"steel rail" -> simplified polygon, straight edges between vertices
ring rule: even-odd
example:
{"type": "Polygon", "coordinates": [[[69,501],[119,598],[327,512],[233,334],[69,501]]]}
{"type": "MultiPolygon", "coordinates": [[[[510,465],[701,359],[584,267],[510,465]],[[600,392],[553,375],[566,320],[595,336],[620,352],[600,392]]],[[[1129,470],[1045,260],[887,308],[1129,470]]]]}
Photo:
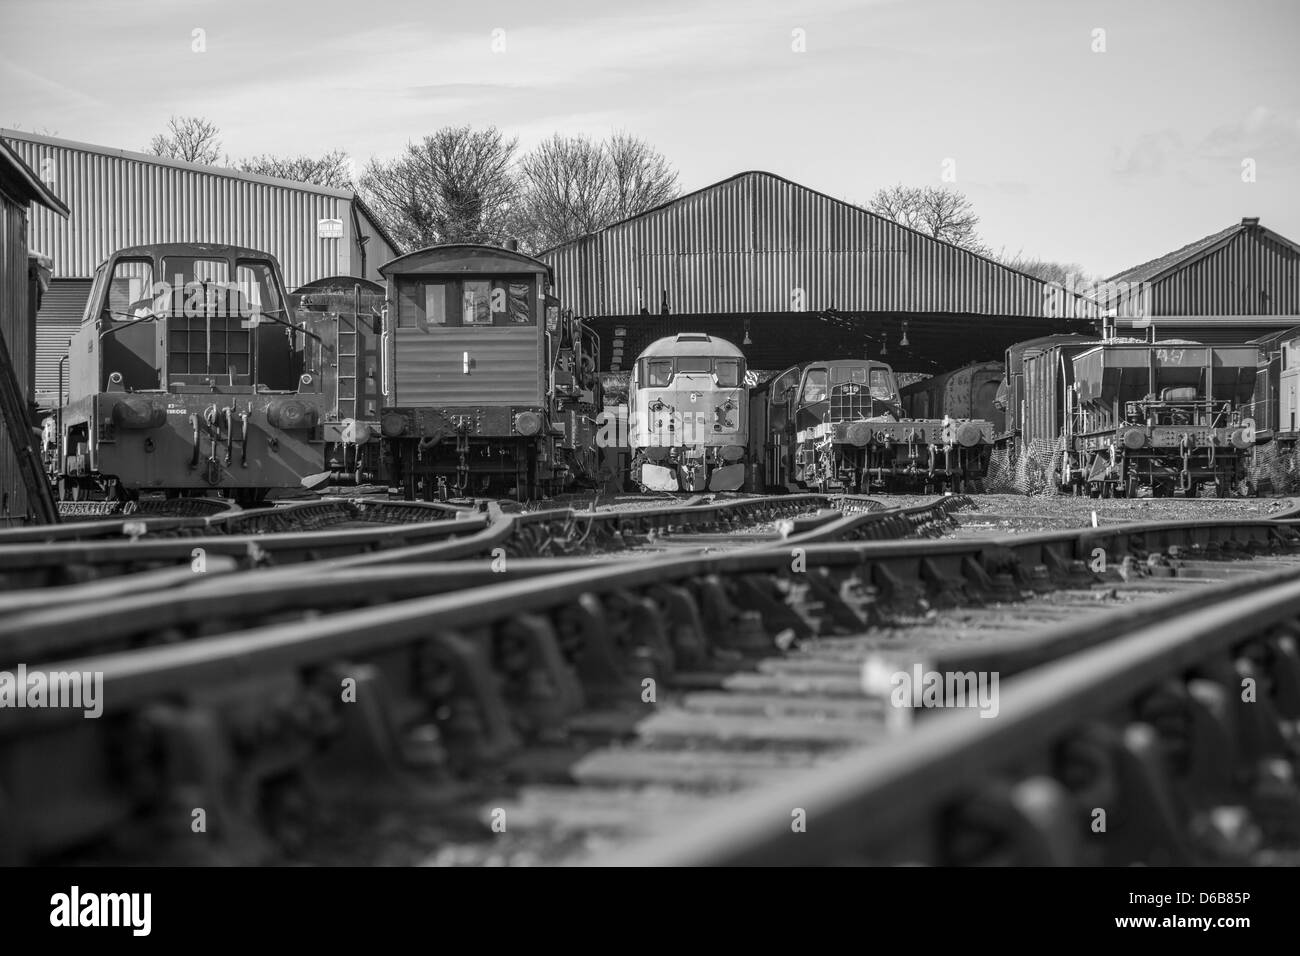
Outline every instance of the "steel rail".
{"type": "MultiPolygon", "coordinates": [[[[70,660],[52,647],[23,665],[31,671],[100,675],[103,720],[85,720],[72,708],[9,709],[0,721],[0,787],[8,810],[0,820],[0,852],[8,841],[12,859],[37,859],[126,826],[130,819],[150,820],[178,798],[238,815],[252,811],[228,804],[233,793],[256,793],[259,780],[299,769],[345,776],[404,773],[404,751],[421,745],[420,727],[434,727],[459,760],[474,765],[517,751],[520,737],[557,732],[591,700],[626,700],[647,673],[666,680],[712,667],[731,673],[745,656],[772,654],[783,635],[850,634],[929,602],[1021,599],[1027,590],[1076,581],[1084,546],[1102,541],[1114,554],[1146,559],[1148,541],[1191,547],[1210,541],[1235,542],[1221,554],[1296,547],[1294,530],[1263,521],[1241,524],[1123,527],[991,542],[966,539],[748,550],[672,560],[585,564],[556,572],[555,561],[535,562],[492,587],[384,602],[382,597],[418,590],[421,575],[443,573],[445,583],[487,580],[482,568],[416,566],[341,573],[325,583],[360,597],[370,583],[377,584],[381,604],[227,633],[160,634],[172,643],[129,650],[106,649],[70,660]],[[361,685],[358,708],[338,705],[340,676],[361,685]],[[26,773],[53,753],[62,755],[55,776],[26,773]],[[63,793],[96,813],[68,815],[63,793]]],[[[233,593],[217,579],[189,586],[211,609],[233,593]]],[[[287,568],[264,573],[310,598],[309,576],[287,568]]],[[[214,611],[211,626],[224,631],[224,618],[214,611]]]]}
{"type": "MultiPolygon", "coordinates": [[[[904,736],[752,795],[730,798],[724,810],[710,812],[674,832],[593,860],[593,865],[626,866],[806,865],[894,858],[889,847],[915,840],[908,850],[915,852],[942,831],[942,816],[1002,780],[1034,783],[1037,793],[1019,792],[1020,799],[1039,801],[1038,811],[1045,816],[1059,809],[1059,795],[1041,775],[1055,764],[1050,753],[1083,729],[1113,720],[1116,713],[1139,713],[1134,701],[1210,662],[1230,660],[1231,652],[1278,627],[1294,633],[1300,610],[1300,570],[1292,569],[1227,589],[1233,596],[1152,622],[1143,614],[1135,627],[1102,643],[1012,679],[1002,687],[996,720],[972,719],[971,712],[942,711],[920,722],[904,736]],[[792,806],[806,811],[806,830],[795,833],[790,826],[792,806]]],[[[1291,683],[1276,700],[1290,719],[1300,716],[1294,638],[1290,638],[1290,659],[1283,662],[1291,683]]],[[[1230,704],[1241,688],[1230,685],[1222,697],[1230,704]]],[[[1022,807],[1031,818],[1019,822],[1032,831],[1032,810],[1022,807]]]]}
{"type": "MultiPolygon", "coordinates": [[[[68,662],[60,667],[104,673],[106,695],[113,709],[132,706],[151,694],[173,693],[278,666],[307,666],[333,657],[372,653],[430,636],[432,621],[438,630],[463,630],[495,625],[522,615],[553,612],[587,593],[599,594],[702,578],[764,572],[801,580],[801,573],[791,572],[789,554],[779,549],[759,549],[647,562],[635,561],[498,581],[493,588],[424,597],[206,638],[202,640],[68,662]]],[[[1058,555],[1057,567],[1064,573],[1078,573],[1063,555],[1083,552],[1103,541],[1115,555],[1148,555],[1153,545],[1192,547],[1214,540],[1215,533],[1244,546],[1234,551],[1263,551],[1281,546],[1296,548],[1297,535],[1265,520],[1252,522],[1180,522],[1167,525],[1123,526],[993,540],[898,541],[882,545],[810,545],[800,554],[808,569],[866,569],[868,579],[912,591],[918,582],[935,592],[959,588],[976,578],[997,589],[996,574],[1006,574],[1013,587],[1033,583],[1032,568],[1040,569],[1044,586],[1051,571],[1036,560],[1046,553],[1058,555]]],[[[23,720],[58,722],[76,717],[62,711],[23,711],[23,720]]]]}

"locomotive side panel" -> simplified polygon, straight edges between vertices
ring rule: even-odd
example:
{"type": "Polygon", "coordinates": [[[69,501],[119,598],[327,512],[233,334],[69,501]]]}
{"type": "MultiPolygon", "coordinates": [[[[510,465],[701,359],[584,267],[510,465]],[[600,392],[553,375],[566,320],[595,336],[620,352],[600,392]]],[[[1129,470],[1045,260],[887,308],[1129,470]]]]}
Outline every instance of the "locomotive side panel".
{"type": "Polygon", "coordinates": [[[397,328],[395,339],[395,406],[438,405],[540,405],[543,399],[541,335],[535,325],[516,328],[427,328],[397,328]]]}

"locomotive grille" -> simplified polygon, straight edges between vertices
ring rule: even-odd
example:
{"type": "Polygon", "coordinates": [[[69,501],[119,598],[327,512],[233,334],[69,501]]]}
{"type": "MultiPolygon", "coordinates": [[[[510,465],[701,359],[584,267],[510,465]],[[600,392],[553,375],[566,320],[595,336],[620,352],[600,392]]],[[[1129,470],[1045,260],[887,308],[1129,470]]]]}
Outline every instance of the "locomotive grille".
{"type": "Polygon", "coordinates": [[[829,414],[831,422],[860,420],[873,416],[873,403],[869,389],[865,384],[850,382],[833,385],[830,392],[829,414]]]}
{"type": "Polygon", "coordinates": [[[168,338],[169,368],[171,373],[190,374],[226,374],[232,369],[237,374],[249,374],[251,367],[251,335],[248,327],[241,327],[241,319],[237,316],[173,316],[169,321],[168,338]]]}

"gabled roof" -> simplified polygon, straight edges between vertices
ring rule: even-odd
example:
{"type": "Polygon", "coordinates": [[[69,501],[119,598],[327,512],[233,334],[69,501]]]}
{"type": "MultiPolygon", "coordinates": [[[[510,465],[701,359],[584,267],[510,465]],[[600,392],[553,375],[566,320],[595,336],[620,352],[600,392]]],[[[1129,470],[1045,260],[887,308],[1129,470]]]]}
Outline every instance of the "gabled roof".
{"type": "Polygon", "coordinates": [[[402,248],[390,235],[381,221],[354,190],[250,173],[231,167],[190,162],[152,154],[86,143],[0,127],[0,142],[11,155],[12,150],[4,140],[11,139],[158,166],[162,166],[220,177],[343,199],[355,204],[367,217],[375,231],[396,251],[402,248]]]}
{"type": "Polygon", "coordinates": [[[545,257],[556,251],[630,224],[738,180],[750,177],[772,180],[795,188],[839,206],[845,210],[873,218],[926,240],[976,258],[998,268],[1036,282],[1043,282],[1040,278],[1031,275],[983,254],[930,235],[866,208],[833,196],[765,170],[746,170],[673,198],[640,213],[537,253],[539,258],[545,257]]]}
{"type": "Polygon", "coordinates": [[[1145,282],[1152,281],[1222,247],[1239,235],[1253,231],[1300,252],[1300,246],[1288,239],[1260,225],[1257,217],[1245,217],[1240,222],[1157,258],[1129,268],[1109,278],[1109,282],[1145,282]]]}
{"type": "Polygon", "coordinates": [[[49,208],[65,218],[70,214],[70,210],[49,188],[4,140],[0,137],[0,180],[21,198],[29,202],[36,202],[49,208]]]}
{"type": "MultiPolygon", "coordinates": [[[[652,301],[676,314],[815,313],[830,311],[978,314],[1053,318],[1046,313],[1050,284],[993,258],[934,237],[862,207],[768,172],[749,170],[697,189],[633,216],[537,254],[554,266],[559,292],[581,316],[643,315],[652,301]]],[[[1065,290],[1055,294],[1074,298],[1087,315],[1097,307],[1079,293],[1065,290]]]]}

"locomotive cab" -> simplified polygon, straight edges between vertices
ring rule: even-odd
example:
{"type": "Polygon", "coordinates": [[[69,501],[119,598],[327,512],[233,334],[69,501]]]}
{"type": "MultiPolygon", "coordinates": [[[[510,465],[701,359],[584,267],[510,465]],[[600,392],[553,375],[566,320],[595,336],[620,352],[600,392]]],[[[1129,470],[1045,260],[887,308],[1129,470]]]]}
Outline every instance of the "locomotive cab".
{"type": "Polygon", "coordinates": [[[320,354],[294,320],[275,259],[255,250],[217,245],[165,244],[120,250],[98,269],[83,320],[69,347],[69,393],[56,414],[56,444],[47,449],[47,462],[64,497],[134,497],[143,491],[176,494],[216,493],[254,502],[273,489],[300,488],[303,477],[320,471],[319,425],[321,417],[320,354]]]}

